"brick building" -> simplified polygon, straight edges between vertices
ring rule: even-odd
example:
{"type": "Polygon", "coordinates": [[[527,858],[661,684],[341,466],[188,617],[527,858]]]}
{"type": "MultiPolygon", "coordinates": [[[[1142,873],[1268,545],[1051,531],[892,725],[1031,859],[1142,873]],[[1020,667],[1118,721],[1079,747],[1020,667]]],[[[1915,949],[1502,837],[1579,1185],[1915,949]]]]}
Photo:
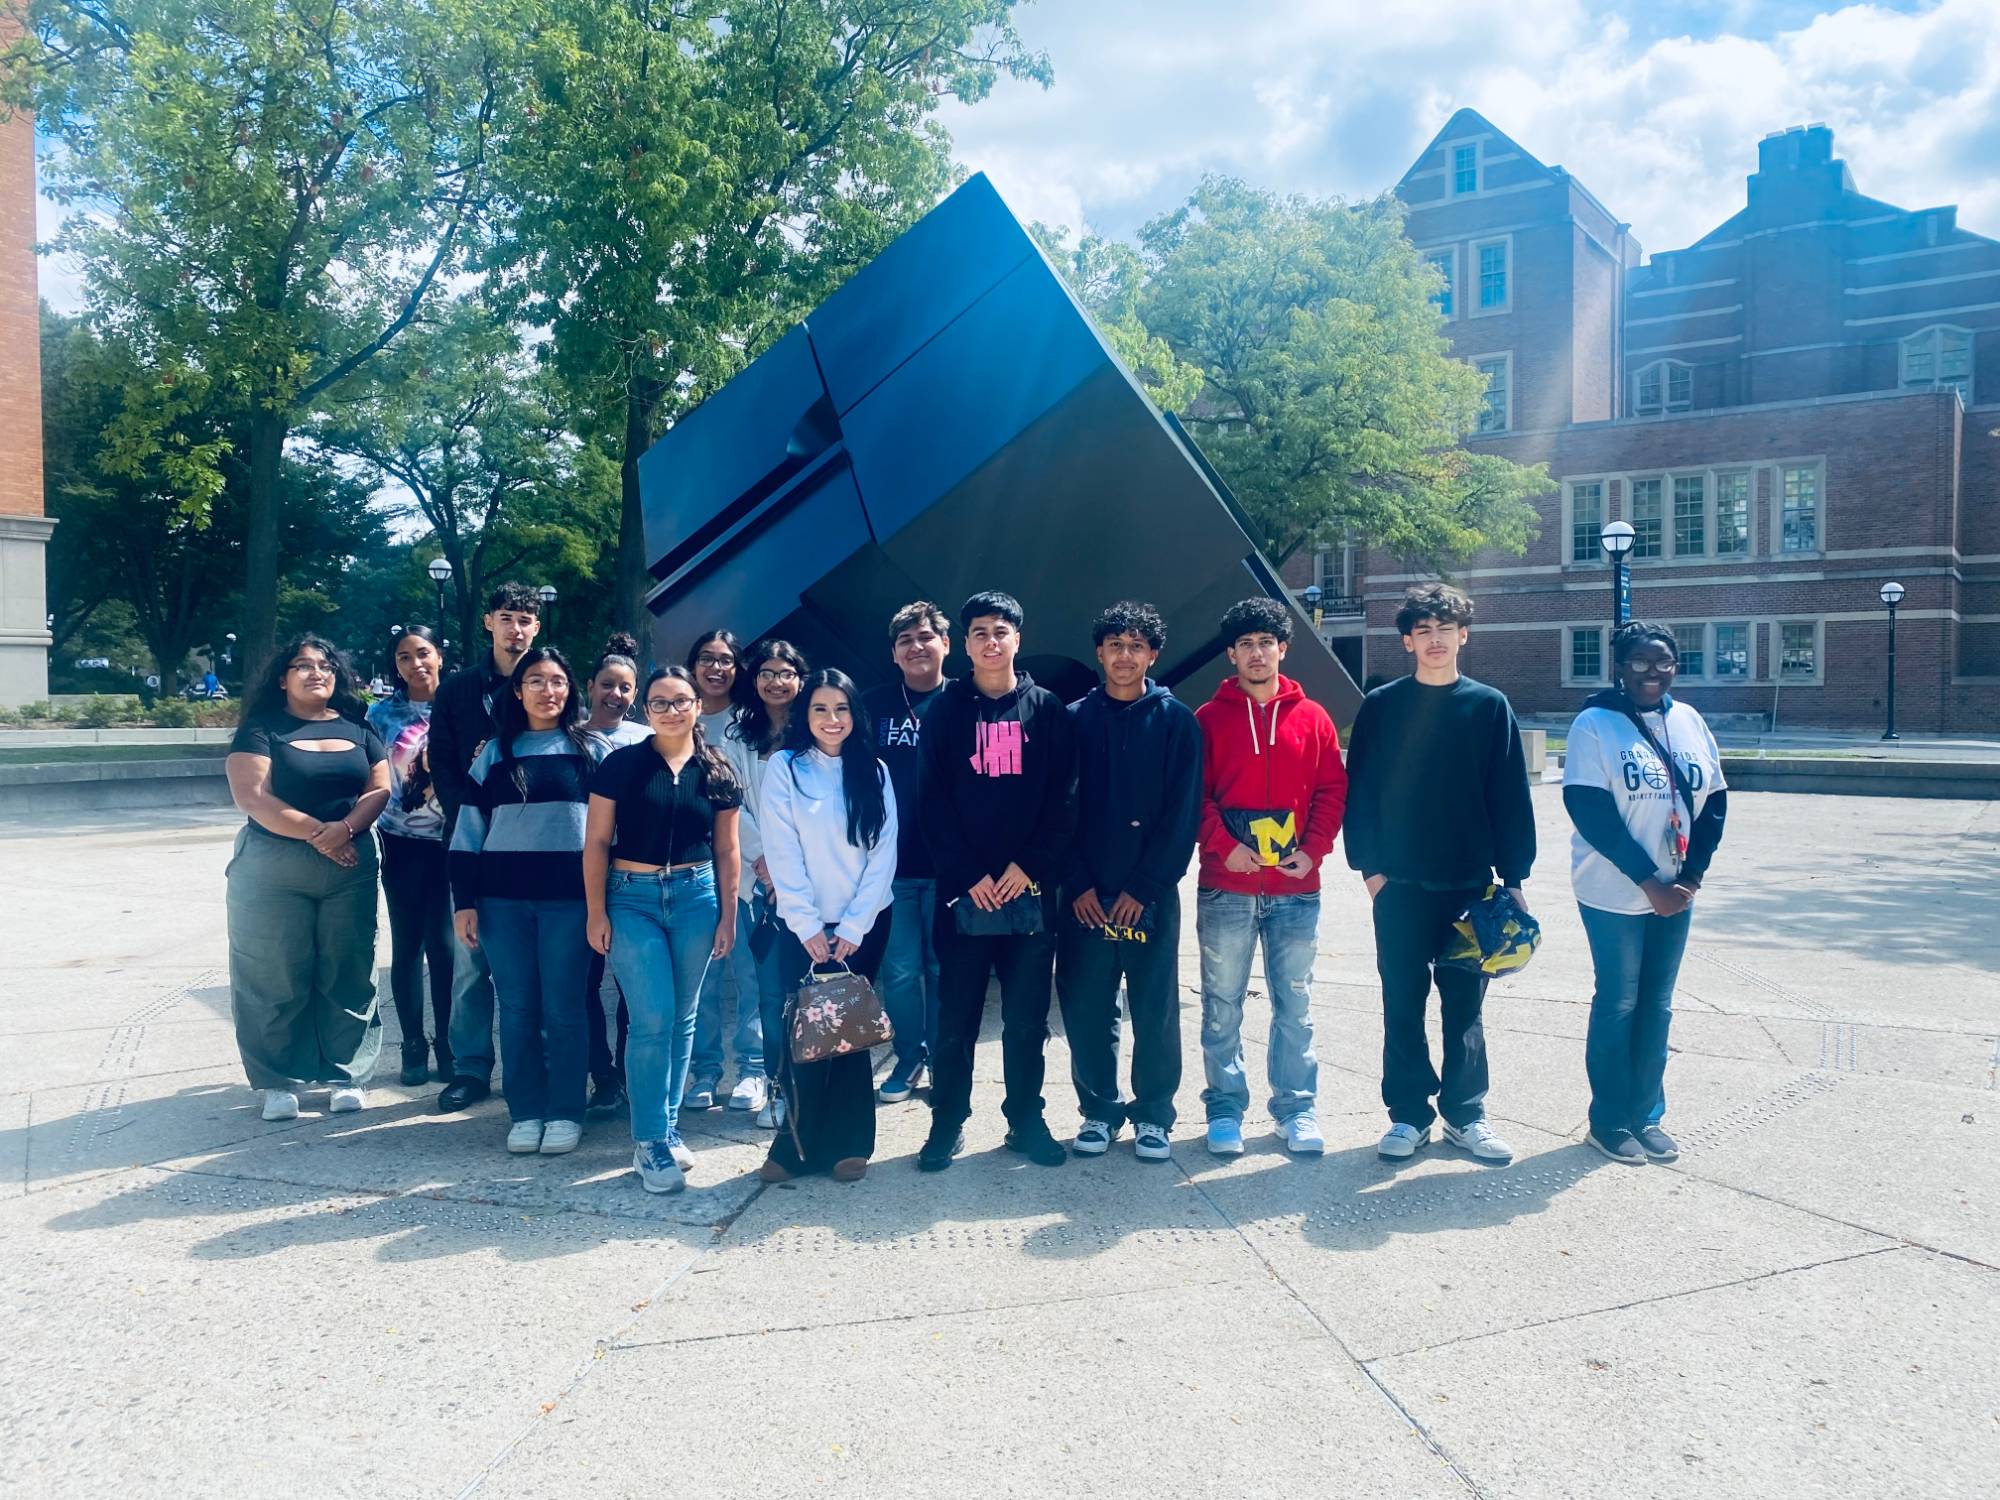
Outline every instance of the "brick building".
{"type": "MultiPolygon", "coordinates": [[[[1796,127],[1763,140],[1744,209],[1689,247],[1644,258],[1631,230],[1563,169],[1545,165],[1472,110],[1456,113],[1395,188],[1408,207],[1408,235],[1450,283],[1440,303],[1454,351],[1489,375],[1488,415],[1471,443],[1524,463],[1545,462],[1559,489],[1542,503],[1541,534],[1524,556],[1478,555],[1455,573],[1480,603],[1468,670],[1504,689],[1524,714],[1567,714],[1606,679],[1611,574],[1597,535],[1614,518],[1633,524],[1633,614],[1672,622],[1682,639],[1682,691],[1708,713],[1774,717],[1779,727],[1877,727],[1884,717],[1886,614],[1878,589],[1892,578],[1908,588],[1898,614],[1898,727],[1914,731],[1996,732],[2000,719],[2000,243],[1958,228],[1952,207],[1910,211],[1860,195],[1825,126],[1796,127]]],[[[1407,670],[1391,621],[1403,587],[1416,578],[1394,559],[1344,549],[1301,562],[1287,580],[1344,601],[1327,619],[1336,649],[1371,675],[1407,670]]]]}
{"type": "Polygon", "coordinates": [[[45,551],[55,523],[43,515],[37,261],[34,252],[36,199],[33,120],[22,112],[0,121],[0,345],[11,352],[0,368],[0,706],[47,698],[47,652],[51,641],[46,617],[45,551]]]}

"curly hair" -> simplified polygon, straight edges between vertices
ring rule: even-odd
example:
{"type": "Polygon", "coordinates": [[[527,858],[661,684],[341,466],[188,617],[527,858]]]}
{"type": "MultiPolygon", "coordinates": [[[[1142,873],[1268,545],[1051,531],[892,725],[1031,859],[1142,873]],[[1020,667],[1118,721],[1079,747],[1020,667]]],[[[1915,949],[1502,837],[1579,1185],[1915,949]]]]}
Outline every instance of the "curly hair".
{"type": "Polygon", "coordinates": [[[1662,623],[1639,621],[1630,621],[1615,630],[1610,641],[1613,666],[1621,666],[1642,644],[1655,643],[1665,646],[1678,663],[1678,641],[1670,626],[1662,623]]]}
{"type": "Polygon", "coordinates": [[[525,584],[515,581],[509,581],[496,585],[489,593],[486,603],[486,614],[505,611],[530,615],[540,619],[541,605],[537,592],[525,584]]]}
{"type": "Polygon", "coordinates": [[[1093,621],[1092,630],[1093,646],[1101,646],[1108,637],[1129,633],[1140,635],[1156,653],[1163,648],[1166,636],[1166,623],[1155,607],[1146,602],[1123,600],[1108,606],[1093,621]]]}
{"type": "Polygon", "coordinates": [[[334,687],[329,704],[340,716],[358,724],[365,722],[366,705],[360,697],[358,682],[349,657],[329,640],[315,633],[307,632],[297,636],[285,644],[267,660],[263,675],[247,696],[243,718],[288,711],[284,682],[292,662],[302,650],[315,650],[325,657],[334,679],[334,687]]]}
{"type": "Polygon", "coordinates": [[[1421,621],[1431,618],[1450,625],[1469,626],[1474,618],[1474,606],[1472,600],[1460,590],[1444,582],[1431,582],[1413,586],[1408,589],[1395,617],[1395,627],[1399,635],[1408,636],[1421,621]]]}
{"type": "Polygon", "coordinates": [[[1282,642],[1290,642],[1293,631],[1291,611],[1281,602],[1266,595],[1241,600],[1226,611],[1220,622],[1219,634],[1224,646],[1232,646],[1246,635],[1267,634],[1282,642]]]}

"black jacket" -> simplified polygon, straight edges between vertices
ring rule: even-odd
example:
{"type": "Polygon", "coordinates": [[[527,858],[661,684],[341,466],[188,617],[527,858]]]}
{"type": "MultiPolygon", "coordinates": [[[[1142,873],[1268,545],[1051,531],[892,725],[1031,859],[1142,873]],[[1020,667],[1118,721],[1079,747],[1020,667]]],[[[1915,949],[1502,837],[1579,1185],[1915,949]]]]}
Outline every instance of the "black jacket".
{"type": "Polygon", "coordinates": [[[1148,906],[1172,894],[1188,867],[1201,824],[1203,742],[1194,713],[1167,689],[1149,681],[1142,697],[1129,703],[1111,698],[1101,685],[1069,708],[1077,739],[1077,829],[1064,879],[1065,901],[1071,901],[1093,888],[1107,910],[1122,891],[1148,906]]]}
{"type": "Polygon", "coordinates": [[[464,668],[445,679],[436,692],[430,725],[428,755],[433,785],[446,821],[445,839],[448,843],[461,806],[468,796],[470,766],[482,745],[497,731],[498,710],[511,680],[495,670],[490,651],[483,652],[477,665],[464,668]]]}
{"type": "Polygon", "coordinates": [[[951,681],[925,717],[921,739],[922,771],[919,816],[935,867],[940,905],[964,895],[984,877],[1000,875],[1015,862],[1050,896],[1064,873],[1074,822],[1075,743],[1068,709],[1022,671],[1014,691],[998,699],[985,697],[968,678],[951,681]]]}

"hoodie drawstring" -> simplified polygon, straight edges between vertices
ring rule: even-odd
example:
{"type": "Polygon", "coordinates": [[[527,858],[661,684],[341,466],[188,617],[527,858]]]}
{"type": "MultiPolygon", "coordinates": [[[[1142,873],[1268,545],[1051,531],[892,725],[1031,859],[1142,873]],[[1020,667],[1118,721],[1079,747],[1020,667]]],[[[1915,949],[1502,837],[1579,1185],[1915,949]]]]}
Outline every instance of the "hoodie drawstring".
{"type": "Polygon", "coordinates": [[[1260,748],[1258,730],[1255,719],[1254,701],[1245,695],[1245,705],[1251,733],[1253,755],[1258,755],[1262,753],[1260,748]]]}

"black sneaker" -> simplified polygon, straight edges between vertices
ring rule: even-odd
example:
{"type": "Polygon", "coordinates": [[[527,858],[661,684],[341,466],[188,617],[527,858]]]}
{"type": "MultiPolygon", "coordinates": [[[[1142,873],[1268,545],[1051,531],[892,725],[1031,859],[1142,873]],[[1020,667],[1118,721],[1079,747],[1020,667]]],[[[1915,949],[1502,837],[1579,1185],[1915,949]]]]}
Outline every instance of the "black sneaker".
{"type": "Polygon", "coordinates": [[[919,1170],[930,1172],[942,1171],[950,1167],[954,1158],[963,1152],[966,1144],[962,1129],[954,1129],[947,1133],[933,1129],[918,1154],[917,1163],[919,1170]]]}
{"type": "Polygon", "coordinates": [[[1045,1166],[1060,1166],[1066,1162],[1068,1154],[1064,1147],[1052,1136],[1043,1120],[1037,1119],[1030,1124],[1008,1130],[1004,1143],[1007,1149],[1024,1155],[1037,1164],[1045,1166]]]}
{"type": "Polygon", "coordinates": [[[438,1097],[438,1107],[441,1112],[449,1113],[465,1109],[489,1096],[491,1092],[490,1084],[483,1079],[461,1077],[454,1080],[441,1091],[438,1097]]]}
{"type": "Polygon", "coordinates": [[[1665,1163],[1677,1160],[1679,1153],[1678,1145],[1660,1126],[1649,1124],[1638,1129],[1634,1134],[1640,1148],[1648,1159],[1655,1162],[1665,1163]]]}
{"type": "Polygon", "coordinates": [[[1628,1165],[1645,1165],[1647,1156],[1631,1132],[1620,1130],[1607,1132],[1602,1138],[1593,1130],[1586,1134],[1586,1144],[1591,1145],[1613,1161],[1628,1165]]]}
{"type": "Polygon", "coordinates": [[[626,1108],[627,1094],[622,1078],[614,1076],[603,1080],[593,1080],[587,1113],[599,1116],[608,1116],[626,1108]]]}

